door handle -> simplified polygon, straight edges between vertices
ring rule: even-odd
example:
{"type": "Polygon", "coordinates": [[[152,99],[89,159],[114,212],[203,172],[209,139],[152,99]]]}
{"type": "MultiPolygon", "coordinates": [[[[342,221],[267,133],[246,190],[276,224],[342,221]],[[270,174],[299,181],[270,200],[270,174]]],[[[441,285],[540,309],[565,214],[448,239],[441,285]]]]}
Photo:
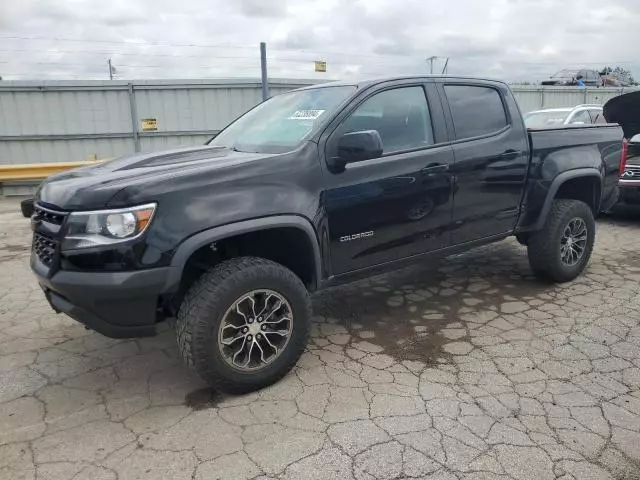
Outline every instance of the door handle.
{"type": "Polygon", "coordinates": [[[510,149],[511,150],[507,150],[500,155],[501,158],[506,159],[511,159],[515,158],[523,153],[520,151],[510,149]]]}
{"type": "Polygon", "coordinates": [[[421,169],[421,172],[426,173],[433,173],[444,172],[448,171],[449,167],[449,164],[432,163],[421,169]]]}

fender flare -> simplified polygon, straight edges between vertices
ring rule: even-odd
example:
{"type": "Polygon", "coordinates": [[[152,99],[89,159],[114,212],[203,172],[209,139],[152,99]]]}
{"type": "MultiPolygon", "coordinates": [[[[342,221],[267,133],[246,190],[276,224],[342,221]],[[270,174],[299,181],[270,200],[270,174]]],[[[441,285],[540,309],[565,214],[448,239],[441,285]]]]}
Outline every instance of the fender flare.
{"type": "MultiPolygon", "coordinates": [[[[534,225],[533,230],[539,230],[543,228],[549,213],[551,209],[552,203],[560,187],[569,180],[584,177],[595,177],[602,185],[602,175],[597,169],[589,167],[591,168],[582,168],[566,171],[561,173],[554,178],[550,186],[536,223],[534,225]]],[[[596,206],[596,211],[593,215],[597,215],[599,206],[596,206]]]]}
{"type": "Polygon", "coordinates": [[[165,285],[164,291],[168,293],[174,293],[178,291],[185,265],[192,254],[202,247],[217,241],[237,235],[263,230],[286,227],[295,228],[304,232],[312,246],[314,261],[314,288],[321,284],[321,260],[320,249],[315,230],[310,221],[300,216],[292,215],[276,215],[237,222],[207,229],[188,238],[179,244],[172,258],[167,279],[165,285]]]}

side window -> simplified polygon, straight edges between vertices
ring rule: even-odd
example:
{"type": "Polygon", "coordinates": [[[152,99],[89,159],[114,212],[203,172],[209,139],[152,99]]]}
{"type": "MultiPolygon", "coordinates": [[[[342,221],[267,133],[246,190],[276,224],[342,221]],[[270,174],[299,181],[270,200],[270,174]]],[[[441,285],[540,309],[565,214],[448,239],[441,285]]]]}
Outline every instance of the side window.
{"type": "Polygon", "coordinates": [[[457,140],[470,138],[494,133],[504,128],[508,124],[506,115],[500,95],[497,90],[489,87],[458,85],[444,85],[445,91],[453,119],[457,140]]]}
{"type": "Polygon", "coordinates": [[[604,119],[603,111],[598,109],[591,109],[590,112],[592,120],[592,123],[596,124],[600,124],[607,123],[605,117],[604,119]]]}
{"type": "Polygon", "coordinates": [[[412,86],[387,90],[374,95],[362,103],[338,128],[334,135],[336,139],[345,133],[368,130],[377,130],[382,138],[383,154],[433,145],[434,141],[431,118],[424,90],[421,86],[412,86]]]}
{"type": "Polygon", "coordinates": [[[570,119],[569,124],[588,124],[592,123],[589,114],[587,110],[582,110],[573,114],[572,118],[570,119]]]}

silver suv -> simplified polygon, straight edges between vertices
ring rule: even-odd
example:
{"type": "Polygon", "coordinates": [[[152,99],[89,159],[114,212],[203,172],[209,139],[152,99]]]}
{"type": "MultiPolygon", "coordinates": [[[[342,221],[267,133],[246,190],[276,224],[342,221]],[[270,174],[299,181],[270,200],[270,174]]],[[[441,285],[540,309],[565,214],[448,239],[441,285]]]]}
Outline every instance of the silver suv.
{"type": "Polygon", "coordinates": [[[545,109],[533,111],[524,115],[525,125],[529,128],[533,128],[556,127],[561,125],[578,124],[587,124],[606,123],[603,113],[603,109],[601,105],[591,104],[577,105],[576,107],[545,109]]]}

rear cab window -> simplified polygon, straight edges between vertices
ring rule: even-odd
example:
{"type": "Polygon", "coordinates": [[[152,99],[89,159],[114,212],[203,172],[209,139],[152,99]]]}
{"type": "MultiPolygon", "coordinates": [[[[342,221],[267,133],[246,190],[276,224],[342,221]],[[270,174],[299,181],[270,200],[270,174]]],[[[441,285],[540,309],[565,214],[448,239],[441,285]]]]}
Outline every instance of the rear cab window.
{"type": "Polygon", "coordinates": [[[497,133],[509,125],[508,119],[502,99],[497,89],[488,86],[458,85],[445,84],[444,88],[452,117],[457,140],[485,136],[497,133]]]}

